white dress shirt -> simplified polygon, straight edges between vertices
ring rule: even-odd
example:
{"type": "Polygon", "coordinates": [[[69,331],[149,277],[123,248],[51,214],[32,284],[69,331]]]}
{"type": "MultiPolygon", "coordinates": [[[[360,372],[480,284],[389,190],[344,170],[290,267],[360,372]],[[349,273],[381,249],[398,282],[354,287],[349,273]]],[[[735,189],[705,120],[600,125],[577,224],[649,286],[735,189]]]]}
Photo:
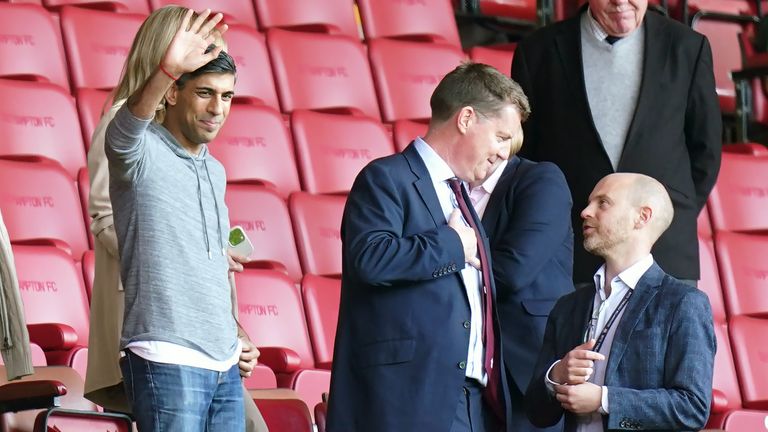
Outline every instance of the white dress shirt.
{"type": "MultiPolygon", "coordinates": [[[[594,328],[585,329],[584,341],[592,338],[597,339],[605,327],[607,321],[617,308],[628,291],[635,289],[639,280],[654,263],[652,255],[648,254],[615,277],[610,282],[610,295],[606,295],[604,287],[605,273],[605,263],[600,267],[594,276],[596,293],[593,302],[593,314],[590,323],[595,323],[594,328]]],[[[614,336],[626,307],[618,313],[615,321],[607,333],[599,352],[605,356],[605,361],[594,361],[593,373],[587,381],[602,387],[602,396],[601,405],[598,411],[592,413],[577,416],[577,432],[603,432],[602,414],[609,414],[609,397],[607,387],[603,385],[605,378],[605,373],[614,336]]],[[[551,392],[554,392],[554,385],[558,384],[550,379],[549,374],[558,361],[551,366],[546,375],[546,383],[551,392]]]]}
{"type": "MultiPolygon", "coordinates": [[[[483,331],[482,298],[480,290],[482,286],[482,273],[466,263],[460,273],[465,287],[470,309],[470,334],[467,361],[465,372],[466,377],[475,379],[485,386],[487,382],[487,373],[483,370],[484,362],[484,349],[482,341],[483,331]]],[[[459,207],[453,193],[447,181],[455,177],[454,173],[444,160],[425,142],[418,136],[414,141],[415,148],[426,165],[447,223],[451,213],[459,207]]]]}

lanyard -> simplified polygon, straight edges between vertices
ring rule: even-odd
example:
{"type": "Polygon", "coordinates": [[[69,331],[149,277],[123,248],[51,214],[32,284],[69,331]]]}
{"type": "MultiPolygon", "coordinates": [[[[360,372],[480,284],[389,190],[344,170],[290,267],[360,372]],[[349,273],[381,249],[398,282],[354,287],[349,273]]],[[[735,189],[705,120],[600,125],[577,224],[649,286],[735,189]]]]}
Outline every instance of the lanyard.
{"type": "MultiPolygon", "coordinates": [[[[599,352],[603,344],[608,332],[618,317],[621,312],[626,306],[634,290],[629,288],[628,290],[617,307],[608,319],[593,348],[592,351],[599,352]]],[[[599,320],[599,310],[597,317],[592,316],[590,319],[586,334],[585,335],[587,339],[588,339],[594,327],[596,329],[598,318],[599,320]]],[[[593,311],[591,315],[594,315],[594,301],[593,304],[593,311]]]]}

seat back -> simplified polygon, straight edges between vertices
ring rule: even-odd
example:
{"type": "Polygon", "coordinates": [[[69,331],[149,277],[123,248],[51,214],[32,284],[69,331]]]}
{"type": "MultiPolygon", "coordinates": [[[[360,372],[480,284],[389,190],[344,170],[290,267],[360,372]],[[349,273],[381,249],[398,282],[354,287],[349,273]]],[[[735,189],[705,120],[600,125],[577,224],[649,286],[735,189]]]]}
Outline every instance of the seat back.
{"type": "Polygon", "coordinates": [[[110,92],[105,90],[91,89],[84,88],[77,90],[77,105],[82,133],[86,151],[89,150],[93,134],[103,114],[107,112],[111,107],[107,103],[110,98],[110,92]]]}
{"type": "Polygon", "coordinates": [[[219,12],[223,14],[225,22],[229,24],[239,23],[247,25],[253,28],[257,28],[256,16],[253,5],[250,0],[234,0],[220,1],[213,3],[203,0],[148,0],[153,11],[162,7],[169,5],[179,5],[198,11],[202,11],[206,9],[211,9],[213,13],[219,12]]]}
{"type": "Polygon", "coordinates": [[[768,352],[765,348],[768,344],[768,320],[741,316],[736,316],[731,318],[730,327],[730,333],[734,358],[740,385],[743,404],[745,408],[764,410],[768,410],[768,376],[765,372],[768,364],[768,352]]]}
{"type": "Polygon", "coordinates": [[[269,57],[264,36],[251,26],[240,24],[234,24],[229,26],[225,36],[228,52],[235,61],[237,69],[237,79],[235,95],[235,102],[245,102],[260,105],[265,105],[279,110],[278,100],[269,57]]]}
{"type": "Polygon", "coordinates": [[[728,153],[724,152],[718,179],[709,197],[708,206],[713,229],[717,230],[738,231],[753,231],[768,230],[768,157],[760,157],[749,155],[728,153]]]}
{"type": "Polygon", "coordinates": [[[394,150],[392,142],[387,131],[379,121],[366,117],[319,113],[303,110],[293,111],[291,123],[304,191],[312,193],[348,193],[357,175],[368,163],[375,159],[392,154],[394,150]]]}
{"type": "Polygon", "coordinates": [[[262,106],[236,105],[232,109],[228,118],[217,137],[209,146],[210,153],[225,166],[228,183],[246,183],[259,184],[273,189],[282,197],[286,198],[293,191],[300,190],[300,185],[291,138],[282,116],[272,108],[262,106]]]}
{"type": "Polygon", "coordinates": [[[433,91],[445,75],[459,65],[465,58],[463,52],[455,46],[443,44],[430,44],[382,39],[378,39],[369,42],[369,55],[384,122],[393,122],[403,119],[422,120],[431,118],[431,111],[429,103],[433,91]]]}
{"type": "Polygon", "coordinates": [[[341,34],[356,38],[360,38],[354,15],[353,3],[347,0],[314,0],[309,2],[300,0],[254,0],[260,24],[263,29],[278,27],[301,31],[318,32],[333,34],[341,34]]]}
{"type": "Polygon", "coordinates": [[[723,293],[720,282],[718,268],[715,256],[714,248],[712,239],[706,239],[699,237],[698,241],[699,251],[700,273],[700,279],[698,285],[699,289],[705,292],[709,298],[715,324],[716,323],[727,323],[726,312],[723,297],[723,293]]]}
{"type": "Polygon", "coordinates": [[[537,2],[532,0],[511,2],[507,0],[479,0],[478,4],[481,12],[484,15],[494,16],[537,23],[538,19],[538,11],[537,2]]]}
{"type": "Polygon", "coordinates": [[[55,245],[70,253],[72,259],[79,260],[89,247],[79,199],[74,180],[61,168],[55,164],[8,161],[0,160],[0,206],[11,241],[15,243],[40,244],[55,245]]]}
{"type": "Polygon", "coordinates": [[[273,191],[260,186],[244,185],[229,185],[225,199],[229,210],[230,222],[232,226],[241,226],[254,246],[254,252],[250,255],[251,263],[248,267],[257,267],[277,270],[285,273],[293,280],[298,282],[301,278],[302,273],[287,206],[284,200],[273,191]]]}
{"type": "Polygon", "coordinates": [[[126,14],[65,6],[61,12],[61,25],[72,82],[76,88],[110,89],[118,85],[124,64],[130,50],[134,38],[145,17],[141,15],[126,14]]]}
{"type": "Polygon", "coordinates": [[[737,315],[748,315],[768,317],[768,262],[765,258],[768,254],[768,236],[751,235],[725,232],[717,232],[715,244],[720,273],[728,316],[733,317],[737,315]]]}
{"type": "Polygon", "coordinates": [[[314,357],[318,367],[330,368],[333,356],[334,343],[338,319],[341,290],[341,281],[336,278],[329,278],[308,274],[302,279],[302,294],[305,313],[314,351],[314,357]]]}
{"type": "Polygon", "coordinates": [[[404,150],[416,137],[424,137],[428,129],[428,124],[422,122],[418,122],[407,120],[399,120],[394,123],[393,132],[393,137],[397,151],[399,152],[404,150]]]}
{"type": "Polygon", "coordinates": [[[265,399],[255,398],[254,400],[270,431],[313,432],[312,420],[306,404],[300,399],[265,399]]]}
{"type": "Polygon", "coordinates": [[[314,195],[302,192],[298,192],[291,195],[289,202],[289,208],[303,272],[321,275],[340,275],[342,269],[340,228],[346,197],[314,195]]]}
{"type": "Polygon", "coordinates": [[[510,76],[511,72],[511,66],[514,55],[514,45],[507,46],[503,49],[497,49],[488,47],[480,46],[473,47],[469,52],[470,57],[473,62],[487,64],[492,66],[507,76],[510,76]]]}
{"type": "Polygon", "coordinates": [[[715,333],[717,341],[717,348],[714,365],[713,385],[713,389],[718,391],[725,397],[723,401],[715,397],[712,402],[711,413],[723,413],[731,410],[740,408],[742,401],[732,353],[730,339],[728,333],[728,328],[726,324],[715,322],[715,333]]]}
{"type": "Polygon", "coordinates": [[[447,43],[457,47],[461,46],[455,18],[450,0],[387,1],[375,0],[357,0],[366,38],[370,40],[383,37],[406,39],[420,41],[447,43]]]}
{"type": "Polygon", "coordinates": [[[43,2],[47,8],[54,9],[67,5],[80,6],[94,9],[98,9],[113,12],[138,14],[145,15],[149,15],[149,6],[146,0],[44,0],[43,2]]]}
{"type": "Polygon", "coordinates": [[[323,110],[350,114],[360,114],[379,119],[380,115],[369,64],[366,58],[364,46],[357,40],[346,36],[293,32],[277,29],[270,29],[267,34],[267,42],[271,56],[274,76],[278,86],[278,93],[283,113],[299,109],[323,110]]]}
{"type": "Polygon", "coordinates": [[[85,153],[75,101],[65,90],[58,86],[46,83],[37,83],[9,80],[0,80],[0,119],[5,120],[0,132],[0,157],[22,158],[34,160],[47,159],[60,163],[73,179],[77,176],[77,171],[86,164],[85,153]]]}
{"type": "Polygon", "coordinates": [[[65,59],[57,26],[50,13],[38,5],[28,4],[13,4],[0,2],[0,27],[3,33],[0,37],[0,70],[0,77],[49,82],[59,86],[68,91],[70,87],[66,67],[65,59]]]}
{"type": "Polygon", "coordinates": [[[300,368],[312,368],[314,364],[311,346],[304,317],[299,290],[291,279],[281,273],[268,270],[246,270],[236,275],[238,300],[239,322],[246,331],[255,345],[259,347],[281,347],[293,350],[300,358],[300,368]]]}
{"type": "Polygon", "coordinates": [[[734,410],[728,414],[724,420],[722,427],[726,432],[758,431],[768,430],[768,410],[761,411],[753,410],[734,410]]]}

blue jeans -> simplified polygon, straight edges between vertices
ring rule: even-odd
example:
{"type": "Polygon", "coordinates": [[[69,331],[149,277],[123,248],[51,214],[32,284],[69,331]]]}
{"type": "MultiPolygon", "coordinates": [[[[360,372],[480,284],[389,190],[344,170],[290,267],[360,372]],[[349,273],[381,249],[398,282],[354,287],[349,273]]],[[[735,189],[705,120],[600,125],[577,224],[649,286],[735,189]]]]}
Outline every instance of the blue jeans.
{"type": "Polygon", "coordinates": [[[150,362],[126,349],[126,355],[120,361],[126,392],[131,403],[133,413],[139,432],[213,432],[226,431],[238,432],[245,431],[243,397],[243,390],[237,364],[227,371],[221,372],[187,366],[150,362]]]}

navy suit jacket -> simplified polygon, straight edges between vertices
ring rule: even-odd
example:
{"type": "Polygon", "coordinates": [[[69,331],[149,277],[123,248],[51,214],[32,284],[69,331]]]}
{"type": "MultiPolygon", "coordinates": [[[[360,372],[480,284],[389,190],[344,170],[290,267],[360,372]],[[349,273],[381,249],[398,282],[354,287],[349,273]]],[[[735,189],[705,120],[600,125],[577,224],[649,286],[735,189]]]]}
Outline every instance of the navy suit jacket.
{"type": "Polygon", "coordinates": [[[543,338],[547,318],[557,299],[573,290],[572,276],[573,238],[570,216],[572,203],[569,189],[561,170],[554,164],[547,162],[537,163],[517,157],[511,157],[490,198],[482,219],[491,247],[499,313],[507,371],[522,395],[530,381],[543,338]]]}
{"type": "MultiPolygon", "coordinates": [[[[698,430],[704,427],[708,417],[711,399],[714,356],[716,347],[711,310],[707,294],[666,274],[656,263],[641,277],[617,327],[609,355],[604,384],[608,389],[608,415],[603,417],[605,430],[627,429],[664,431],[698,430]]],[[[548,321],[543,348],[538,359],[535,373],[526,392],[526,410],[532,423],[539,426],[554,424],[565,414],[565,431],[575,431],[575,415],[562,409],[560,405],[548,392],[545,385],[545,373],[554,362],[582,343],[595,293],[594,285],[585,284],[573,293],[562,298],[555,306],[548,321]]]]}
{"type": "MultiPolygon", "coordinates": [[[[462,393],[468,349],[470,311],[465,288],[459,272],[464,266],[464,252],[459,236],[447,224],[426,166],[412,143],[404,152],[374,161],[362,170],[355,181],[347,200],[342,223],[343,261],[341,302],[335,344],[327,426],[330,432],[421,431],[445,432],[450,429],[462,393]]],[[[502,395],[506,395],[506,378],[500,373],[502,395]]],[[[500,337],[495,351],[502,355],[500,337]]]]}

